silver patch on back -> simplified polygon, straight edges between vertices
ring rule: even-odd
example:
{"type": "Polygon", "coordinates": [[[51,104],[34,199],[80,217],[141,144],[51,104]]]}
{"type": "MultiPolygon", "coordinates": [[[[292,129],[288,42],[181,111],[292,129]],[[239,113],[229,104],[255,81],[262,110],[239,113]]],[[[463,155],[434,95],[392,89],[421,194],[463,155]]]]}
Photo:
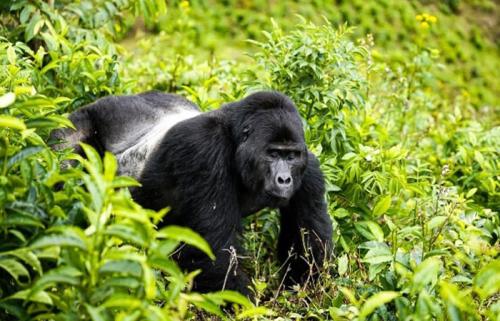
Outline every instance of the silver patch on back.
{"type": "Polygon", "coordinates": [[[200,114],[200,112],[180,106],[175,108],[163,115],[162,115],[157,124],[155,125],[147,132],[133,145],[122,152],[116,155],[118,161],[119,167],[118,171],[119,175],[124,175],[133,177],[137,179],[141,176],[142,172],[147,161],[161,141],[172,127],[178,123],[187,119],[192,118],[200,114]]]}

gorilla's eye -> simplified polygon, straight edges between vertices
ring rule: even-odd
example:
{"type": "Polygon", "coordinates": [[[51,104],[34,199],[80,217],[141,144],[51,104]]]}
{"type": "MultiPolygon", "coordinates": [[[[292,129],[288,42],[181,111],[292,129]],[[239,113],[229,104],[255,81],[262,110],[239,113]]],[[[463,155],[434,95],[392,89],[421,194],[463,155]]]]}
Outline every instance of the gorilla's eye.
{"type": "Polygon", "coordinates": [[[248,139],[250,130],[249,128],[245,128],[244,130],[243,128],[242,137],[242,141],[244,142],[248,139]]]}
{"type": "Polygon", "coordinates": [[[268,154],[271,158],[276,159],[280,157],[278,156],[280,156],[278,151],[276,150],[270,149],[272,150],[268,150],[268,154]]]}
{"type": "Polygon", "coordinates": [[[291,152],[289,152],[287,156],[287,159],[291,161],[292,160],[294,160],[300,156],[299,152],[293,151],[291,152]]]}

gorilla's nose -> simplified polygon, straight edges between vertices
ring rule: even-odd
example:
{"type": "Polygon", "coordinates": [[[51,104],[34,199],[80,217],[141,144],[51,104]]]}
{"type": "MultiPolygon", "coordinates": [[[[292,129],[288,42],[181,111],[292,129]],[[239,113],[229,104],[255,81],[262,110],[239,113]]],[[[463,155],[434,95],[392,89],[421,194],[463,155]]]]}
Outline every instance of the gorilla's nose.
{"type": "Polygon", "coordinates": [[[291,175],[287,174],[278,174],[276,177],[276,185],[281,188],[286,188],[290,187],[292,183],[292,179],[291,175]]]}

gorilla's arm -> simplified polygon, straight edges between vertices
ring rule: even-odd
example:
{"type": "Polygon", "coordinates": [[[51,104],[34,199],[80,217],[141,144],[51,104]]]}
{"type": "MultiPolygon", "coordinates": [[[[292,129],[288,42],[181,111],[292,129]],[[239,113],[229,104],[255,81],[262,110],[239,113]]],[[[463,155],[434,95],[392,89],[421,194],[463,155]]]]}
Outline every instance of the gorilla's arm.
{"type": "Polygon", "coordinates": [[[324,198],[325,189],[323,177],[319,167],[319,162],[313,154],[309,152],[308,162],[300,189],[294,195],[286,207],[280,208],[281,216],[281,227],[278,244],[278,255],[281,262],[285,263],[286,271],[285,284],[304,283],[310,272],[315,273],[322,265],[324,260],[330,255],[332,242],[332,224],[329,216],[324,198]],[[312,270],[309,269],[312,263],[312,270]]]}
{"type": "Polygon", "coordinates": [[[216,257],[216,261],[211,261],[207,256],[192,248],[185,246],[177,258],[180,266],[186,270],[202,269],[201,273],[195,280],[195,290],[204,291],[213,291],[225,288],[247,293],[248,278],[232,260],[232,252],[240,253],[237,240],[241,227],[241,215],[238,203],[236,177],[234,170],[234,144],[223,120],[213,116],[201,115],[176,124],[164,139],[155,153],[147,164],[140,180],[143,187],[134,191],[133,198],[142,205],[156,210],[171,205],[171,210],[165,217],[164,225],[176,224],[189,227],[201,235],[210,245],[216,257]]]}

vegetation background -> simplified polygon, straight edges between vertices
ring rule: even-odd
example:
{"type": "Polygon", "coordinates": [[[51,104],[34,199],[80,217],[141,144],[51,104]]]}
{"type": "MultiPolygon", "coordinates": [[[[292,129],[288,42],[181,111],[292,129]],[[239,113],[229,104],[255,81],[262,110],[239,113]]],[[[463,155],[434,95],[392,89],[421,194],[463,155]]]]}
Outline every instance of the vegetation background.
{"type": "Polygon", "coordinates": [[[500,320],[500,217],[500,65],[499,2],[490,0],[335,1],[203,0],[181,1],[146,0],[3,0],[0,4],[0,320],[183,320],[187,319],[334,320],[500,320]],[[276,211],[265,210],[247,220],[245,236],[246,255],[238,261],[246,266],[254,281],[255,303],[230,290],[202,295],[189,290],[194,273],[184,274],[168,256],[182,241],[212,254],[206,243],[196,233],[180,227],[154,228],[165,212],[146,211],[132,201],[126,187],[137,184],[130,178],[115,176],[117,163],[109,153],[101,159],[92,148],[85,146],[86,158],[49,149],[48,134],[55,127],[72,126],[65,116],[70,112],[105,95],[134,93],[154,89],[185,95],[208,111],[263,87],[283,91],[295,101],[303,117],[308,144],[321,161],[327,183],[329,211],[334,225],[335,254],[318,280],[290,290],[283,290],[274,251],[278,230],[276,211]],[[78,159],[77,167],[62,170],[63,160],[78,159]]]}

